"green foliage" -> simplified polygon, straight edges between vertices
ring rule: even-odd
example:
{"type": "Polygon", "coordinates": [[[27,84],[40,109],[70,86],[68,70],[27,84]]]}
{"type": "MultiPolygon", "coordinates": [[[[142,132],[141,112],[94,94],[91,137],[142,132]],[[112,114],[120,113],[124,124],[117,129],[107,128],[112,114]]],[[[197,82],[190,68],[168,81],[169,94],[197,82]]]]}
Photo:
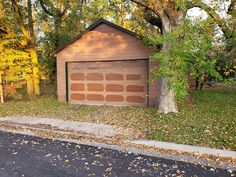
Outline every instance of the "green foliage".
{"type": "Polygon", "coordinates": [[[178,9],[186,10],[186,0],[175,0],[175,8],[178,9]]]}
{"type": "Polygon", "coordinates": [[[187,94],[188,88],[188,76],[189,76],[203,80],[208,77],[212,77],[216,78],[220,80],[222,78],[216,68],[216,64],[217,62],[214,50],[215,47],[214,42],[216,42],[213,36],[214,29],[214,25],[209,20],[205,21],[197,21],[194,23],[189,22],[191,21],[186,20],[182,25],[178,27],[170,33],[161,36],[157,38],[152,38],[148,41],[150,45],[154,46],[161,45],[166,48],[156,53],[150,59],[154,61],[159,61],[160,65],[160,68],[155,68],[152,72],[152,80],[156,80],[159,76],[172,78],[169,83],[170,88],[175,89],[178,97],[182,97],[187,94]]]}

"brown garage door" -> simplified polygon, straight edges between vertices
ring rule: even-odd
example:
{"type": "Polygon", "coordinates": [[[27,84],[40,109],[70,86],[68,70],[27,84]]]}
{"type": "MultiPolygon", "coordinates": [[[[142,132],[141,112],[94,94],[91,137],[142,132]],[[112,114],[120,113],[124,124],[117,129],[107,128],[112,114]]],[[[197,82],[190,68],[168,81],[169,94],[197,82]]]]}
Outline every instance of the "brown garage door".
{"type": "Polygon", "coordinates": [[[148,64],[148,60],[135,60],[131,61],[92,62],[77,62],[68,63],[68,74],[69,80],[68,84],[69,96],[69,102],[79,104],[85,104],[96,105],[100,104],[111,105],[135,105],[146,106],[148,101],[147,92],[148,64]]]}

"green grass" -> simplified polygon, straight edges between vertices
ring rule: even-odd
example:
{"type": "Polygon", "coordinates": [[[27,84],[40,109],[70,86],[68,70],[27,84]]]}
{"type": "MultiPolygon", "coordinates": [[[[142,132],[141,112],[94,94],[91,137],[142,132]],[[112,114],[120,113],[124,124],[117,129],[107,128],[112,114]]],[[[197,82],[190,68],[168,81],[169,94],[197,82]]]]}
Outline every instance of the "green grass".
{"type": "Polygon", "coordinates": [[[33,98],[26,98],[16,101],[9,101],[3,105],[0,105],[0,116],[36,116],[56,118],[76,120],[81,121],[98,122],[105,123],[126,129],[141,132],[149,139],[153,139],[172,142],[228,149],[229,150],[236,150],[236,87],[217,87],[211,90],[193,91],[188,98],[179,102],[179,108],[180,112],[177,114],[170,114],[166,115],[158,113],[156,109],[152,108],[128,107],[89,106],[72,105],[70,104],[58,102],[56,96],[54,96],[50,93],[46,93],[42,96],[33,98]]]}
{"type": "Polygon", "coordinates": [[[153,139],[178,143],[222,148],[232,150],[236,150],[236,89],[224,91],[225,90],[203,91],[197,91],[192,93],[190,98],[179,103],[180,112],[177,114],[170,114],[166,115],[158,113],[155,109],[136,108],[134,107],[118,108],[115,114],[110,115],[110,118],[105,118],[108,120],[112,119],[115,123],[121,126],[136,128],[145,133],[149,139],[153,139]]]}

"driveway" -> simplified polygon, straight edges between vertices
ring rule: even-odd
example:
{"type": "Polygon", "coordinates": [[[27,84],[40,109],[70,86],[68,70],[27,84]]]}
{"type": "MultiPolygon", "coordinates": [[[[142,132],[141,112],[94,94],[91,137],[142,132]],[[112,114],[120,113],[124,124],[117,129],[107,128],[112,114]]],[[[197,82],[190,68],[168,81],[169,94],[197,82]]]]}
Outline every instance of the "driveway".
{"type": "Polygon", "coordinates": [[[131,154],[114,150],[105,149],[97,147],[82,145],[47,139],[23,135],[4,132],[0,131],[0,177],[85,177],[89,176],[108,177],[143,177],[174,176],[184,176],[213,177],[217,176],[221,177],[228,176],[236,176],[236,172],[229,172],[226,170],[207,167],[186,163],[164,159],[145,156],[135,154],[131,154]]]}

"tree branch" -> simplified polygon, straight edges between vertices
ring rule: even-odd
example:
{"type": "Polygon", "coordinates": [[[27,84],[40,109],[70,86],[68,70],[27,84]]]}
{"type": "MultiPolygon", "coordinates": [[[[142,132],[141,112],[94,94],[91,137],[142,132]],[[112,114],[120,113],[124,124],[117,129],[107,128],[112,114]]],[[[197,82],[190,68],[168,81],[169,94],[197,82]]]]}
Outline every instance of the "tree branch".
{"type": "MultiPolygon", "coordinates": [[[[231,33],[229,28],[225,21],[216,13],[214,9],[209,6],[201,1],[199,1],[192,3],[193,2],[189,2],[187,5],[187,8],[190,9],[194,7],[197,7],[203,10],[213,19],[214,19],[223,32],[225,34],[226,38],[230,38],[232,34],[231,33]]],[[[234,1],[236,0],[232,0],[232,2],[234,1]]]]}
{"type": "Polygon", "coordinates": [[[149,10],[145,10],[144,15],[145,20],[151,24],[159,28],[160,28],[161,31],[162,29],[162,22],[160,18],[155,14],[151,11],[149,10]]]}
{"type": "Polygon", "coordinates": [[[160,15],[158,11],[155,7],[158,6],[157,1],[156,4],[152,3],[152,1],[148,0],[130,0],[140,6],[146,8],[144,9],[149,10],[156,14],[158,17],[160,15]]]}
{"type": "Polygon", "coordinates": [[[140,6],[145,8],[144,17],[146,21],[155,26],[156,26],[162,30],[162,22],[160,16],[160,14],[153,4],[151,7],[151,1],[149,0],[130,0],[134,3],[135,3],[140,6]]]}
{"type": "Polygon", "coordinates": [[[68,9],[68,7],[64,8],[64,10],[59,14],[62,16],[64,16],[68,9]]]}
{"type": "Polygon", "coordinates": [[[21,31],[24,37],[26,38],[28,45],[33,45],[34,43],[34,42],[31,37],[27,31],[27,30],[22,20],[23,18],[21,12],[17,3],[16,0],[11,0],[13,7],[14,10],[16,14],[16,18],[19,25],[21,31]]]}
{"type": "Polygon", "coordinates": [[[45,13],[49,14],[51,16],[55,16],[55,14],[49,11],[45,5],[43,1],[44,0],[39,0],[41,6],[45,13]]]}
{"type": "MultiPolygon", "coordinates": [[[[147,3],[143,3],[138,0],[130,0],[133,2],[139,5],[140,6],[147,8],[148,8],[148,7],[147,3]]],[[[152,11],[152,9],[150,8],[148,9],[152,11]]]]}
{"type": "Polygon", "coordinates": [[[234,13],[232,12],[236,13],[235,11],[236,5],[236,0],[231,0],[231,4],[229,6],[227,13],[231,15],[234,13]]]}
{"type": "Polygon", "coordinates": [[[0,33],[8,34],[7,33],[7,31],[1,28],[0,29],[0,33]]]}

